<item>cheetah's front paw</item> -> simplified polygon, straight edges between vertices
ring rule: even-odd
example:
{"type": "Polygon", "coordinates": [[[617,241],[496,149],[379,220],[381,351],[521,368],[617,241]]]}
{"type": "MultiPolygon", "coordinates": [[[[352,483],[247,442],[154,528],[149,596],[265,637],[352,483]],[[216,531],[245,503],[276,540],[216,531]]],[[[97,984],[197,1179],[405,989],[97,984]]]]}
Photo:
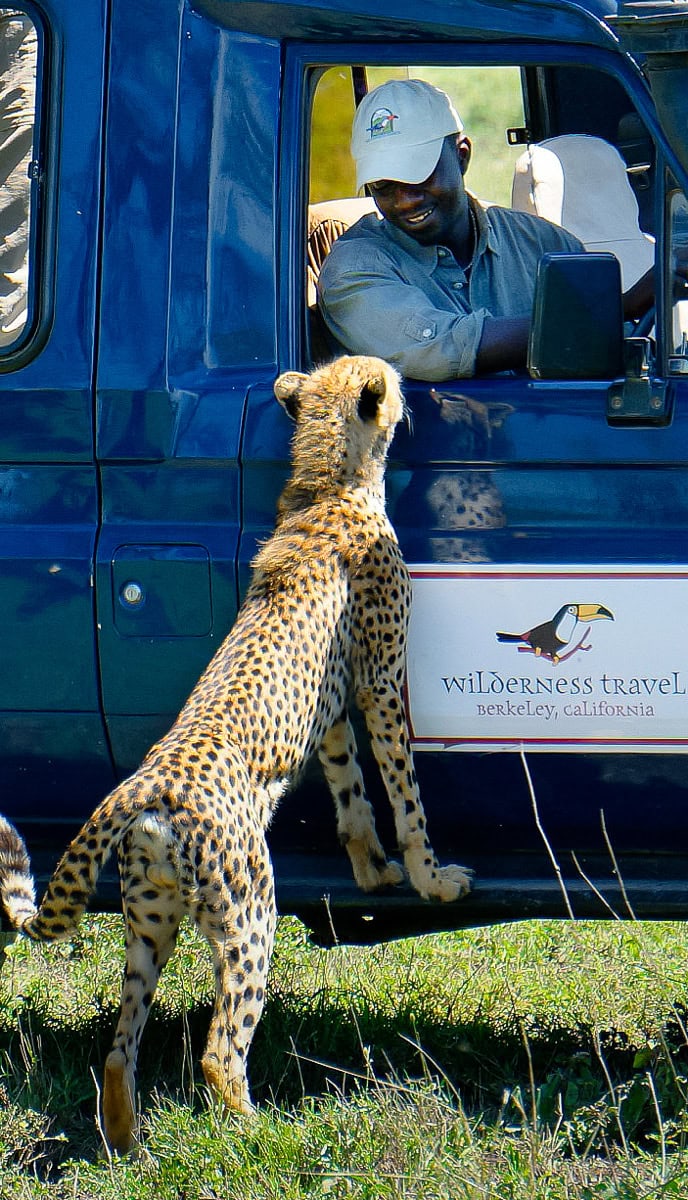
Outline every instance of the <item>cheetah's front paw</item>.
{"type": "Polygon", "coordinates": [[[397,886],[406,880],[406,873],[402,865],[395,861],[372,856],[363,864],[357,862],[354,866],[354,872],[357,884],[365,892],[370,893],[397,886]]]}
{"type": "Polygon", "coordinates": [[[470,891],[473,872],[468,869],[458,865],[452,864],[438,869],[436,873],[435,887],[431,892],[429,898],[445,902],[463,898],[470,891]]]}
{"type": "Polygon", "coordinates": [[[443,902],[448,902],[460,899],[468,893],[471,887],[472,871],[466,868],[456,865],[449,865],[442,867],[425,862],[423,871],[409,872],[412,884],[424,899],[443,902]]]}
{"type": "Polygon", "coordinates": [[[366,893],[374,892],[387,888],[397,886],[407,878],[406,872],[403,866],[395,861],[388,860],[382,847],[376,837],[370,838],[370,831],[366,829],[365,836],[350,837],[346,831],[340,835],[340,840],[345,847],[349,857],[355,881],[359,888],[366,893]]]}

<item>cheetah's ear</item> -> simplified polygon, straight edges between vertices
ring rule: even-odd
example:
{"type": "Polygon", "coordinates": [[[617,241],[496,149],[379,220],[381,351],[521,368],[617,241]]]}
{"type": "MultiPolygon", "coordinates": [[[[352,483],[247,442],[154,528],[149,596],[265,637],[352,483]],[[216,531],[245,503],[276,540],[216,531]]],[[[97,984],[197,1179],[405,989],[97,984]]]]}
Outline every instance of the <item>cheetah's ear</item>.
{"type": "Polygon", "coordinates": [[[278,401],[292,420],[296,420],[298,412],[298,404],[301,387],[308,377],[307,375],[299,372],[292,371],[284,373],[277,378],[274,385],[274,393],[278,401]]]}
{"type": "Polygon", "coordinates": [[[386,394],[386,384],[384,376],[372,376],[363,386],[359,396],[358,407],[358,417],[365,422],[369,422],[376,419],[381,401],[386,394]]]}

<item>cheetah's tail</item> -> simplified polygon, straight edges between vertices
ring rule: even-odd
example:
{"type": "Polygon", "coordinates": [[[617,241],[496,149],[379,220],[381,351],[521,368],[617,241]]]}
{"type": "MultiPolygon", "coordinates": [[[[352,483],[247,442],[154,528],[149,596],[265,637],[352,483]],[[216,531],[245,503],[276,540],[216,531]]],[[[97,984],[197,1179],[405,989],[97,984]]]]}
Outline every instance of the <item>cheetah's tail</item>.
{"type": "Polygon", "coordinates": [[[0,816],[0,902],[12,926],[34,940],[53,941],[67,939],[78,925],[96,885],[99,873],[111,852],[132,825],[146,809],[156,808],[156,803],[137,789],[134,793],[123,783],[102,801],[67,848],[53,874],[40,905],[36,907],[34,882],[27,850],[21,837],[9,821],[0,816]]]}
{"type": "Polygon", "coordinates": [[[0,901],[13,927],[21,928],[25,921],[31,918],[36,912],[35,891],[28,853],[24,842],[13,825],[0,815],[0,901]]]}

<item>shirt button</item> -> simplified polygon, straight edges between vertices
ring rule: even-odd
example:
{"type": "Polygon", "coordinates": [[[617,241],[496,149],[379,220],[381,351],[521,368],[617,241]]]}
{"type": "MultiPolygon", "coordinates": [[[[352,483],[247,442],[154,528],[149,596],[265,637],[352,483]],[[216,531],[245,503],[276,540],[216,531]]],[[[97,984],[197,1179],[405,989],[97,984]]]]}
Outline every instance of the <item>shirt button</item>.
{"type": "Polygon", "coordinates": [[[448,251],[442,248],[438,248],[438,256],[439,258],[443,258],[447,257],[448,251]]]}
{"type": "Polygon", "coordinates": [[[422,337],[425,339],[432,337],[432,328],[426,327],[422,332],[422,337]]]}
{"type": "Polygon", "coordinates": [[[457,281],[453,282],[452,287],[454,290],[458,290],[462,289],[464,285],[462,281],[457,281]]]}

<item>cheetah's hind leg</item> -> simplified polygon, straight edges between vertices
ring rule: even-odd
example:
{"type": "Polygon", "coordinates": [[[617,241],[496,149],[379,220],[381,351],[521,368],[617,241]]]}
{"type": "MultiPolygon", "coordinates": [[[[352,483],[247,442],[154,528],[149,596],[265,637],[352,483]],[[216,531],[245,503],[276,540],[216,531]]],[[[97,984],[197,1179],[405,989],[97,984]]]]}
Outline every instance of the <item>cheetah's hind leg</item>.
{"type": "Polygon", "coordinates": [[[339,839],[349,855],[356,883],[364,892],[372,892],[387,887],[397,885],[405,879],[405,871],[399,863],[387,859],[376,830],[373,809],[365,794],[364,782],[357,756],[355,735],[348,717],[344,717],[331,727],[323,739],[319,752],[319,758],[335,804],[339,839]]]}
{"type": "Polygon", "coordinates": [[[241,847],[227,846],[224,856],[225,864],[216,877],[198,883],[200,898],[197,920],[212,949],[215,974],[215,1002],[205,1050],[201,1063],[206,1082],[211,1092],[227,1109],[247,1114],[253,1111],[246,1070],[249,1049],[264,1006],[267,975],[274,939],[276,916],[272,867],[264,834],[258,823],[249,820],[244,827],[241,847]]]}
{"type": "Polygon", "coordinates": [[[126,958],[120,1014],[113,1046],[105,1065],[102,1101],[103,1121],[107,1140],[112,1150],[127,1153],[134,1145],[136,1120],[135,1091],[136,1065],[141,1036],[160,975],[174,948],[181,919],[185,910],[178,884],[178,872],[174,851],[174,835],[168,824],[156,817],[143,815],[120,846],[119,859],[126,933],[126,958]]]}

